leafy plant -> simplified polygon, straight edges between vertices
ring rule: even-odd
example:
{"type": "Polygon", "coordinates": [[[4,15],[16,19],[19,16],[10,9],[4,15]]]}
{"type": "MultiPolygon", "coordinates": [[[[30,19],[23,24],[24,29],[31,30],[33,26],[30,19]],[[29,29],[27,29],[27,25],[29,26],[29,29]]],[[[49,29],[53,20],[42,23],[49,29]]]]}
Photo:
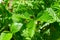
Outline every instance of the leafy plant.
{"type": "Polygon", "coordinates": [[[0,3],[0,40],[60,40],[60,35],[59,37],[60,33],[60,0],[2,0],[0,3]]]}

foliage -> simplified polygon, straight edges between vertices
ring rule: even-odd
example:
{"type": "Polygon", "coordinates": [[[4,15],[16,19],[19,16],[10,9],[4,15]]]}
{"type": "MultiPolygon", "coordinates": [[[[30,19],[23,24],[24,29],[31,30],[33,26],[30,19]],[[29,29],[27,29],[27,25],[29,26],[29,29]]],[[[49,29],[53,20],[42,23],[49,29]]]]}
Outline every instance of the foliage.
{"type": "Polygon", "coordinates": [[[60,40],[60,0],[4,0],[0,2],[0,40],[60,40]]]}

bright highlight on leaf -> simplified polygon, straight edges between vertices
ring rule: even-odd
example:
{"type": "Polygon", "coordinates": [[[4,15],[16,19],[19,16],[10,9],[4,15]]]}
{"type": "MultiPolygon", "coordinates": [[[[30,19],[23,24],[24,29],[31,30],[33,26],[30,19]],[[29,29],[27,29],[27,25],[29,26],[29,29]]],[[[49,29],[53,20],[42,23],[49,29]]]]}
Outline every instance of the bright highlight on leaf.
{"type": "Polygon", "coordinates": [[[0,4],[2,1],[3,0],[0,0],[0,4]]]}
{"type": "Polygon", "coordinates": [[[21,28],[23,25],[24,24],[20,23],[15,22],[15,24],[14,22],[10,28],[11,32],[14,33],[18,32],[21,28]]]}

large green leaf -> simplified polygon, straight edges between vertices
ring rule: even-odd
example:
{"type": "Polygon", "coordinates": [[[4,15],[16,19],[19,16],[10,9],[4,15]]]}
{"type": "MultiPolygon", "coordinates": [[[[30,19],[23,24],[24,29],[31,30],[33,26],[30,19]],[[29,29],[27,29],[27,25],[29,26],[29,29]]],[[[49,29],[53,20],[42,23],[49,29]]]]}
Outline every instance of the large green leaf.
{"type": "Polygon", "coordinates": [[[53,19],[52,18],[46,11],[44,14],[43,12],[43,15],[38,18],[38,20],[51,23],[53,19]]]}
{"type": "Polygon", "coordinates": [[[12,36],[12,33],[8,32],[2,32],[0,36],[0,40],[11,40],[12,36]]]}
{"type": "Polygon", "coordinates": [[[58,18],[56,14],[52,8],[48,8],[42,13],[40,13],[40,18],[39,16],[38,20],[51,23],[55,22],[58,18]]]}

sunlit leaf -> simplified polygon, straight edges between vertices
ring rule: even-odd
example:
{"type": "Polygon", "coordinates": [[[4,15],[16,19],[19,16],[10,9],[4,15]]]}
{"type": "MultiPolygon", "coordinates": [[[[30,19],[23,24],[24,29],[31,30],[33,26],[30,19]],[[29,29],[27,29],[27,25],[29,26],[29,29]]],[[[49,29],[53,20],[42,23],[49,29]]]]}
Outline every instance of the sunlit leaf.
{"type": "Polygon", "coordinates": [[[0,36],[0,40],[11,40],[12,36],[12,33],[8,32],[2,32],[0,36]]]}
{"type": "Polygon", "coordinates": [[[10,31],[13,33],[15,33],[19,31],[23,25],[22,23],[13,23],[11,27],[10,26],[10,31]]]}

